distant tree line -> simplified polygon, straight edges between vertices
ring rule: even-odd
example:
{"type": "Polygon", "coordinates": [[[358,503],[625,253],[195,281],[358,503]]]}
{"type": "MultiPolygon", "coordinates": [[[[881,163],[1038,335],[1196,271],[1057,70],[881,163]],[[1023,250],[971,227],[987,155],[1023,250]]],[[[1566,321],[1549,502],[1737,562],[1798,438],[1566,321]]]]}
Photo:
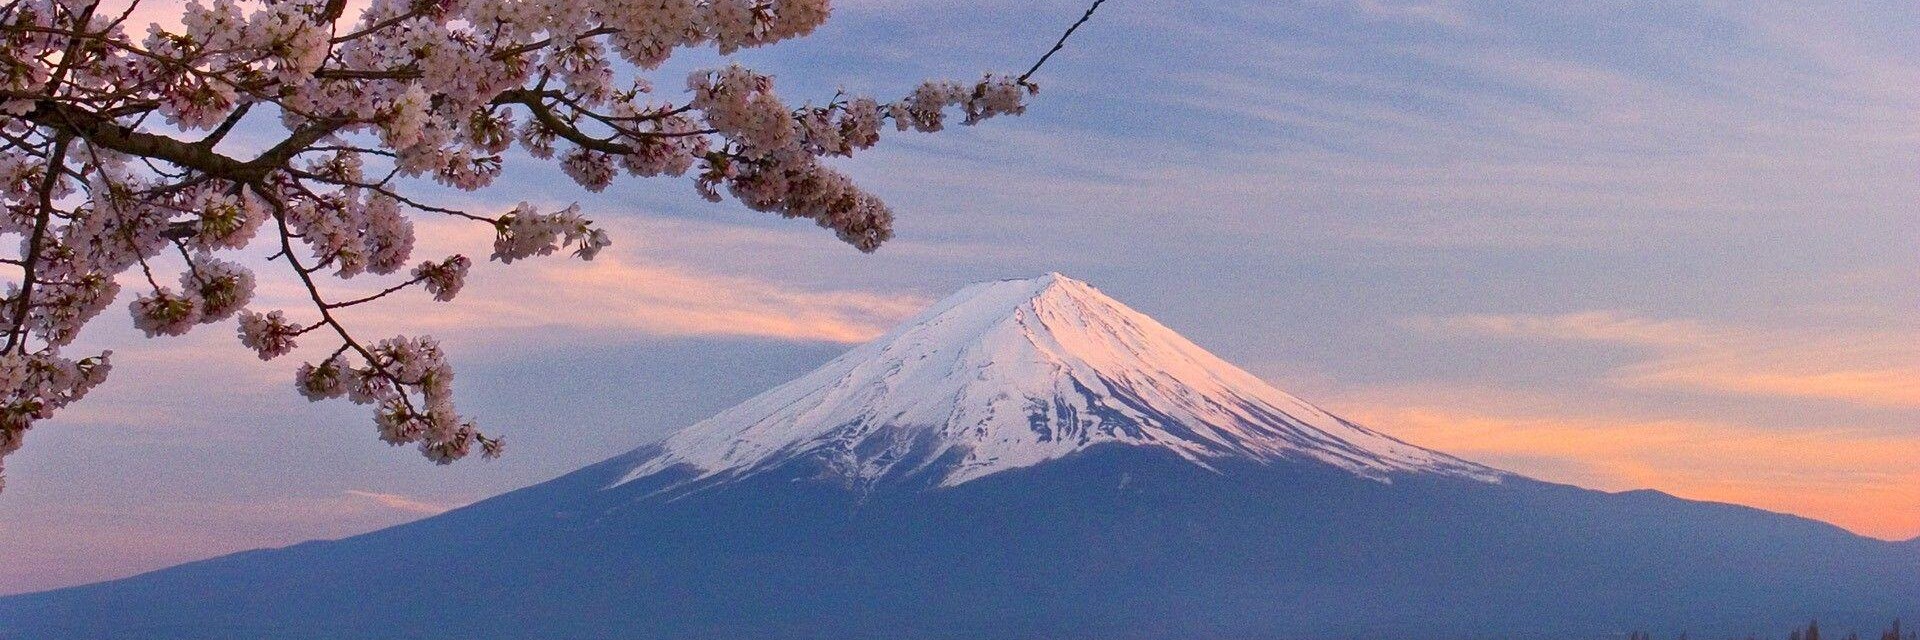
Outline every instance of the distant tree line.
{"type": "MultiPolygon", "coordinates": [[[[1896,619],[1889,627],[1880,634],[1878,640],[1920,640],[1920,630],[1908,629],[1903,630],[1902,622],[1896,619]]],[[[1822,640],[1822,633],[1817,620],[1812,620],[1803,628],[1794,628],[1787,636],[1787,640],[1822,640]]],[[[1626,634],[1626,640],[1653,640],[1653,635],[1644,631],[1633,631],[1626,634]]],[[[1844,636],[1840,636],[1837,640],[1863,640],[1857,632],[1850,631],[1844,636]]],[[[1689,640],[1689,635],[1683,632],[1678,636],[1678,640],[1689,640]]],[[[1750,634],[1744,640],[1758,640],[1757,636],[1750,634]]]]}

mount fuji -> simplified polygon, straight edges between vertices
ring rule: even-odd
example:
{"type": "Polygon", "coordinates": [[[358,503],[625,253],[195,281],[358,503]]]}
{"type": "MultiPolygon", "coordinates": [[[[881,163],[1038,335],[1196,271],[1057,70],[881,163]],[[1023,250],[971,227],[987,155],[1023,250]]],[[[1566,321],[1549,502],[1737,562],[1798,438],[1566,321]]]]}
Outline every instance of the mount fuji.
{"type": "Polygon", "coordinates": [[[0,599],[0,638],[537,638],[1102,639],[1448,637],[1603,638],[1642,628],[1707,637],[1774,633],[1816,617],[1828,629],[1876,629],[1895,617],[1920,618],[1920,547],[1867,538],[1809,519],[1646,491],[1606,493],[1531,479],[1416,446],[1343,419],[1276,389],[1084,283],[1056,274],[969,286],[873,342],[668,438],[550,481],[419,521],[355,537],[236,554],[104,583],[0,599]]]}
{"type": "Polygon", "coordinates": [[[1272,387],[1084,283],[1055,273],[1037,278],[976,284],[952,295],[890,333],[806,375],[675,434],[623,478],[623,483],[681,467],[698,472],[693,482],[733,480],[796,463],[821,465],[822,475],[864,490],[889,481],[925,482],[948,488],[1001,472],[1034,466],[1109,444],[1158,450],[1209,470],[1214,461],[1311,462],[1385,481],[1397,473],[1425,473],[1497,481],[1501,472],[1413,446],[1346,421],[1272,387]]]}

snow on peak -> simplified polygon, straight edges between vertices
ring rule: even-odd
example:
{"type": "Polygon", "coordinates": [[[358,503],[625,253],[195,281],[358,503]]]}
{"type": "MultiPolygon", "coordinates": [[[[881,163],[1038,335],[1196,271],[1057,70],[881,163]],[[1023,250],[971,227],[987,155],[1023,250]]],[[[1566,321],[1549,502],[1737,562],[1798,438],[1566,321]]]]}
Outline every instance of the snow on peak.
{"type": "Polygon", "coordinates": [[[1493,480],[1500,472],[1408,444],[1341,419],[1271,386],[1082,282],[1051,272],[1037,278],[971,284],[875,340],[847,352],[818,369],[667,437],[658,454],[636,465],[622,482],[688,464],[705,477],[752,474],[798,458],[817,461],[854,482],[868,483],[896,473],[936,473],[945,487],[1007,470],[1028,467],[1106,443],[1162,447],[1200,466],[1228,456],[1265,461],[1316,461],[1380,480],[1395,472],[1428,472],[1493,480]]]}

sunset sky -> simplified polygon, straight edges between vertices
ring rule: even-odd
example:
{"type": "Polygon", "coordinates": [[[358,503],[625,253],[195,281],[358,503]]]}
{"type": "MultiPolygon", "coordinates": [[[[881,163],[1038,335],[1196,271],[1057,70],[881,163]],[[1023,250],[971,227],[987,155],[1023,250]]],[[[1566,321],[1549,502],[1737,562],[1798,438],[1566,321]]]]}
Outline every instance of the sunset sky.
{"type": "MultiPolygon", "coordinates": [[[[112,381],[58,418],[34,427],[0,494],[0,594],[84,583],[233,551],[368,532],[537,482],[636,447],[810,369],[968,282],[1058,271],[1088,282],[1285,390],[1412,442],[1547,480],[1609,490],[1644,488],[1804,515],[1887,540],[1920,537],[1920,46],[1920,6],[1913,2],[1408,2],[1373,0],[1152,2],[1112,0],[1038,78],[1044,88],[1028,114],[932,135],[894,134],[868,155],[840,164],[899,212],[898,240],[867,256],[811,226],[701,200],[686,181],[625,179],[599,195],[577,190],[551,165],[513,157],[500,186],[473,194],[422,189],[436,201],[501,212],[524,200],[555,207],[576,200],[616,235],[600,260],[478,264],[460,300],[448,306],[413,296],[350,316],[369,337],[416,331],[443,337],[455,358],[463,407],[510,441],[505,459],[440,467],[380,443],[362,407],[304,401],[291,388],[292,368],[326,344],[265,364],[237,345],[230,322],[175,339],[139,340],[119,302],[82,342],[116,350],[112,381]]],[[[738,57],[777,76],[784,95],[825,100],[839,87],[893,97],[923,79],[1024,69],[1086,5],[1076,1],[846,0],[816,36],[738,57]]],[[[421,255],[489,253],[490,230],[424,219],[421,255]]],[[[297,299],[291,281],[266,277],[257,308],[297,299]]],[[[656,83],[667,91],[708,58],[672,64],[656,83]]]]}

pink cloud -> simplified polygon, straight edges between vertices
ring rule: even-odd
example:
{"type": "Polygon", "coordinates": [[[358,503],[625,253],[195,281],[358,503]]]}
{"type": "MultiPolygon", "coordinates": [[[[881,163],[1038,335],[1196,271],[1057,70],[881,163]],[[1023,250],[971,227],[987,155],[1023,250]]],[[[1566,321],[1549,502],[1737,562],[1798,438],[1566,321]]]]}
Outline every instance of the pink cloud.
{"type": "Polygon", "coordinates": [[[386,507],[405,512],[418,514],[433,515],[444,512],[462,505],[456,504],[443,504],[425,501],[399,494],[377,492],[354,489],[344,490],[344,495],[367,499],[386,507]]]}

